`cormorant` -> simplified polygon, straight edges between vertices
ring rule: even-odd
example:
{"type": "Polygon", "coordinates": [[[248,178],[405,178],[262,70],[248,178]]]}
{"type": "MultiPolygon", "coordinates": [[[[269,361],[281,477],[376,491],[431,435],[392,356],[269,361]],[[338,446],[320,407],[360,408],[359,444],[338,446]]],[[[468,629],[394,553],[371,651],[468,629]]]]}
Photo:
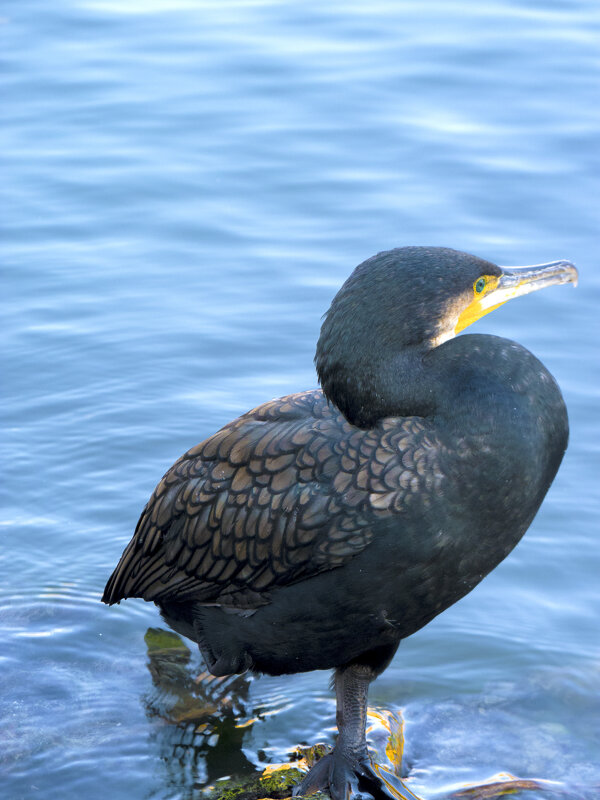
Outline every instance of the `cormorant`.
{"type": "Polygon", "coordinates": [[[365,728],[368,684],[388,666],[400,642],[470,591],[514,548],[532,521],[556,473],[567,445],[568,423],[564,402],[555,380],[537,358],[514,341],[487,335],[454,335],[510,298],[556,284],[577,281],[577,269],[568,261],[508,269],[464,253],[445,248],[405,247],[380,253],[357,267],[336,295],[322,325],[315,361],[322,390],[305,391],[267,402],[230,423],[182,456],[162,478],[142,513],[134,535],[107,584],[102,601],[112,604],[131,596],[155,602],[171,628],[197,642],[211,672],[218,676],[250,670],[273,675],[333,667],[339,734],[333,752],[320,759],[298,786],[295,795],[323,789],[339,800],[365,790],[376,796],[386,792],[367,755],[365,728]]]}

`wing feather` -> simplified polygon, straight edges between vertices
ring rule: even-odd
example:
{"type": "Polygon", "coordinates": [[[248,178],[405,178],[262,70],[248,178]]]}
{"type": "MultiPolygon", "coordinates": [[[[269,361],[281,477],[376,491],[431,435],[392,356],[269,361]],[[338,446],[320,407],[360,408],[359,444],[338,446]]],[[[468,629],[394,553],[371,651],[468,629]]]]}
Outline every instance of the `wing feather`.
{"type": "Polygon", "coordinates": [[[401,514],[410,503],[411,495],[439,492],[444,472],[438,467],[442,448],[431,426],[420,418],[385,419],[375,429],[364,431],[350,426],[338,410],[329,405],[319,390],[273,400],[242,416],[182,456],[163,477],[143,511],[134,534],[105,589],[103,601],[113,603],[131,595],[153,600],[194,598],[203,602],[245,607],[268,602],[268,590],[339,566],[368,546],[381,519],[401,514]]]}

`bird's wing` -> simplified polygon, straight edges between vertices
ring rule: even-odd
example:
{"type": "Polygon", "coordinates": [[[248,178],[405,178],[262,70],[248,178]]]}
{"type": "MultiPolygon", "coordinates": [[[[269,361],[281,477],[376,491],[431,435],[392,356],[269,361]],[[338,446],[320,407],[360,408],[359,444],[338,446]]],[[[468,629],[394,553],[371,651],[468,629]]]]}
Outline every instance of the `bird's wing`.
{"type": "Polygon", "coordinates": [[[440,446],[430,426],[422,418],[389,418],[368,432],[351,426],[318,390],[273,400],[242,416],[181,457],[161,480],[143,511],[133,537],[105,589],[103,601],[113,603],[133,595],[147,600],[190,599],[248,609],[268,601],[269,590],[341,565],[368,545],[380,520],[405,511],[412,502],[427,502],[427,495],[433,495],[443,477],[439,469],[440,446]]]}

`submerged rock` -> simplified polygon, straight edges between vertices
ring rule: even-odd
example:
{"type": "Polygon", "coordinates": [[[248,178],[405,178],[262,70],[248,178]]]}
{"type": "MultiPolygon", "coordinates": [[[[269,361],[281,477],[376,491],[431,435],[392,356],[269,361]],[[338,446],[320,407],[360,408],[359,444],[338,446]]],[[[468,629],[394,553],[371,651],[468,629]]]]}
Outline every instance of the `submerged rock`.
{"type": "MultiPolygon", "coordinates": [[[[303,778],[303,773],[292,764],[278,766],[277,768],[267,767],[262,773],[243,780],[229,779],[217,782],[213,785],[205,788],[202,795],[210,800],[280,800],[291,797],[293,787],[303,778]]],[[[321,793],[317,793],[310,796],[315,800],[331,800],[328,796],[321,793]]]]}

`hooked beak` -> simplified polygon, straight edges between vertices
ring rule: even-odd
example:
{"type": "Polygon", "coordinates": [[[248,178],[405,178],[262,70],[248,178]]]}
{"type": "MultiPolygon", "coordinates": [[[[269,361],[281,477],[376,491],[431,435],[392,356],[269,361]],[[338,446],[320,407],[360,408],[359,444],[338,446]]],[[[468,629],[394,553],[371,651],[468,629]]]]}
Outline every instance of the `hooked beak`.
{"type": "Polygon", "coordinates": [[[576,286],[578,281],[578,273],[573,263],[565,260],[561,260],[545,264],[517,267],[500,267],[502,271],[497,287],[490,295],[495,297],[502,302],[512,298],[554,285],[572,283],[576,286]]]}
{"type": "Polygon", "coordinates": [[[561,260],[544,264],[514,267],[499,267],[502,271],[500,276],[491,280],[489,289],[480,296],[476,296],[458,317],[455,333],[459,332],[486,314],[492,311],[509,300],[553,285],[571,283],[576,287],[578,279],[578,273],[573,263],[565,260],[561,260]]]}

